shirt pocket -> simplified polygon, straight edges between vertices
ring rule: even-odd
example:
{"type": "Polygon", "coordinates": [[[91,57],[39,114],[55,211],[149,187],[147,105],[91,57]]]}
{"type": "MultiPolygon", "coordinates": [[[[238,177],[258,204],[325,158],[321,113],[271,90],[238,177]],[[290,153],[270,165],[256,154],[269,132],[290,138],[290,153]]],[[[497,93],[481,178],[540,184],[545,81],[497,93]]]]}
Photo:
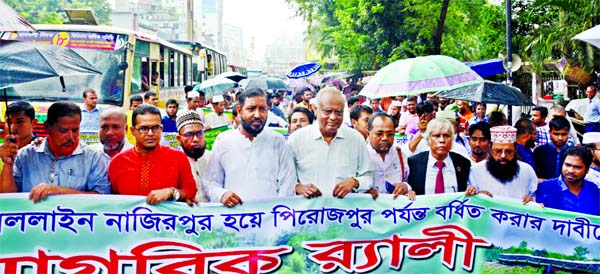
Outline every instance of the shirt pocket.
{"type": "Polygon", "coordinates": [[[62,177],[66,179],[61,182],[59,182],[60,185],[66,187],[74,189],[80,191],[89,191],[89,189],[87,189],[86,181],[86,177],[82,174],[76,174],[75,170],[67,170],[64,175],[65,176],[62,177]]]}
{"type": "Polygon", "coordinates": [[[356,160],[352,159],[349,157],[345,157],[341,158],[338,158],[335,162],[334,166],[331,167],[334,168],[335,182],[336,183],[340,182],[341,181],[352,177],[356,177],[357,164],[356,160]]]}

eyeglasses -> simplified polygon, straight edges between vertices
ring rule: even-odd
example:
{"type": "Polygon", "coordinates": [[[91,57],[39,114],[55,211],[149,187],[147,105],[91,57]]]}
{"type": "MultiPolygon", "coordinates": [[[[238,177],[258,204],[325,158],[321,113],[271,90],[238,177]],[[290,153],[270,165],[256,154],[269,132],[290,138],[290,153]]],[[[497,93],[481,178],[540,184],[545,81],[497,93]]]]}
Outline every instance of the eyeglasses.
{"type": "Polygon", "coordinates": [[[141,127],[135,129],[144,134],[146,134],[150,131],[152,131],[154,133],[161,131],[163,127],[162,125],[154,125],[156,126],[149,127],[145,126],[141,126],[141,127]]]}
{"type": "Polygon", "coordinates": [[[199,131],[195,132],[187,132],[182,134],[182,136],[186,139],[190,139],[190,140],[194,138],[194,137],[201,138],[204,136],[204,131],[199,131]]]}
{"type": "Polygon", "coordinates": [[[511,149],[504,149],[506,150],[500,149],[492,149],[492,153],[499,156],[503,153],[508,156],[511,156],[515,154],[515,150],[511,149]]]}

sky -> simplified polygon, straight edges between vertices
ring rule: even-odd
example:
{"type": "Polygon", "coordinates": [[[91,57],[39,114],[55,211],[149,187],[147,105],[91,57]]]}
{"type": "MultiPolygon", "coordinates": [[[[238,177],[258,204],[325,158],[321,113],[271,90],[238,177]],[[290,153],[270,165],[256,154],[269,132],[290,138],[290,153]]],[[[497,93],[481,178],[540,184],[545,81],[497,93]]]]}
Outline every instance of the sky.
{"type": "Polygon", "coordinates": [[[283,30],[300,35],[307,29],[307,23],[300,18],[295,16],[295,11],[291,8],[285,0],[223,0],[223,22],[233,25],[242,27],[244,34],[244,48],[249,47],[252,37],[254,37],[255,45],[254,55],[255,59],[260,59],[264,56],[265,46],[273,41],[273,36],[283,30]]]}

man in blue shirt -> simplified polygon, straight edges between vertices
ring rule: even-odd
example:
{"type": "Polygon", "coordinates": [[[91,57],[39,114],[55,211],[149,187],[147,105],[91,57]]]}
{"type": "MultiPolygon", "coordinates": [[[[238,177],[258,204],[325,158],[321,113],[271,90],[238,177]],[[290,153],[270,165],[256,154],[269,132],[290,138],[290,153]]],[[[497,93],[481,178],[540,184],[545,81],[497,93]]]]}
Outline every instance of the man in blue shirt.
{"type": "Polygon", "coordinates": [[[178,102],[174,99],[169,99],[166,104],[166,110],[167,116],[162,117],[161,122],[163,126],[163,132],[166,133],[171,133],[178,132],[177,130],[176,123],[176,119],[179,106],[178,102]]]}
{"type": "Polygon", "coordinates": [[[3,157],[4,167],[0,176],[0,193],[15,192],[30,192],[29,197],[35,202],[45,199],[48,195],[63,194],[80,194],[84,193],[95,194],[110,193],[111,189],[107,176],[108,159],[89,147],[79,142],[79,133],[81,118],[81,110],[76,104],[64,102],[57,102],[50,106],[45,124],[49,134],[47,139],[40,146],[28,146],[20,150],[15,159],[8,157],[3,157]]]}
{"type": "Polygon", "coordinates": [[[591,85],[586,88],[586,96],[589,101],[587,105],[585,114],[584,115],[585,128],[585,132],[596,132],[600,131],[600,100],[597,95],[596,86],[591,85]]]}
{"type": "Polygon", "coordinates": [[[533,150],[535,146],[535,142],[537,138],[537,133],[536,128],[533,122],[528,119],[523,118],[518,120],[515,124],[515,128],[517,129],[517,136],[516,138],[518,159],[528,164],[535,170],[535,163],[533,155],[533,150]]]}
{"type": "Polygon", "coordinates": [[[91,89],[87,89],[83,91],[84,108],[81,111],[81,121],[80,128],[82,132],[97,132],[99,127],[99,116],[100,110],[97,106],[98,97],[95,90],[91,89]]]}
{"type": "Polygon", "coordinates": [[[600,215],[600,190],[593,182],[583,179],[588,171],[592,161],[592,155],[590,151],[583,147],[574,147],[568,149],[563,158],[562,171],[560,176],[556,178],[544,181],[538,185],[536,202],[543,204],[545,207],[587,214],[600,215]]]}
{"type": "Polygon", "coordinates": [[[551,141],[547,144],[536,147],[533,153],[534,154],[535,168],[536,173],[540,181],[547,179],[555,178],[560,175],[560,161],[565,152],[568,147],[567,143],[570,127],[568,120],[565,117],[557,116],[550,121],[549,125],[551,141]]]}

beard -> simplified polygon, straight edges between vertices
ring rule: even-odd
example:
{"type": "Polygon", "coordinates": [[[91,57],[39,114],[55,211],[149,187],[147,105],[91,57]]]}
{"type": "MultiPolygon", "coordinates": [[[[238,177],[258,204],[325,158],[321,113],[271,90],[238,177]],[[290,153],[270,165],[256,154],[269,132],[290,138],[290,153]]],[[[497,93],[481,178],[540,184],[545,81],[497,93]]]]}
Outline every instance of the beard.
{"type": "Polygon", "coordinates": [[[183,146],[181,146],[184,152],[187,156],[196,160],[202,157],[205,151],[206,146],[202,146],[197,148],[189,148],[189,149],[182,145],[183,146]]]}
{"type": "Polygon", "coordinates": [[[376,152],[379,153],[385,153],[389,152],[389,151],[392,146],[393,145],[389,142],[385,141],[381,141],[377,146],[373,147],[376,152]]]}
{"type": "Polygon", "coordinates": [[[501,158],[500,160],[495,160],[494,157],[490,156],[486,164],[487,169],[493,177],[497,179],[504,184],[511,181],[515,178],[519,171],[519,166],[516,157],[509,161],[505,159],[501,158]]]}
{"type": "Polygon", "coordinates": [[[241,119],[241,124],[244,130],[249,134],[255,137],[262,131],[266,123],[266,120],[258,119],[260,118],[254,118],[249,122],[248,123],[245,119],[241,119]],[[253,126],[252,123],[254,121],[259,121],[261,122],[260,126],[253,126]]]}
{"type": "Polygon", "coordinates": [[[595,164],[595,165],[600,167],[600,159],[593,159],[593,164],[595,164]]]}

